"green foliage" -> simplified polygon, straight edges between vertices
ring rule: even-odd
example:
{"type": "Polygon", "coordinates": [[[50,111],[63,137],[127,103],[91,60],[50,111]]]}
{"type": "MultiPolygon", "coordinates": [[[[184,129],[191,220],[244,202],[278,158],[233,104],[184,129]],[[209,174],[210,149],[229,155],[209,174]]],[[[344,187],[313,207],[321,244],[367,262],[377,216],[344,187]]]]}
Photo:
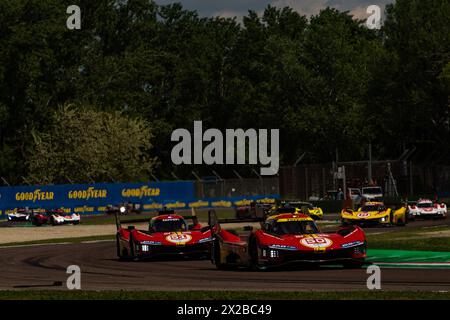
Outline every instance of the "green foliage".
{"type": "Polygon", "coordinates": [[[95,111],[94,109],[76,109],[70,106],[63,106],[52,115],[52,122],[48,129],[42,132],[33,132],[34,143],[27,158],[30,176],[34,181],[41,184],[56,183],[61,183],[65,181],[79,182],[92,181],[127,181],[146,180],[155,163],[155,159],[151,159],[147,155],[151,147],[150,141],[152,137],[147,122],[143,120],[126,117],[117,112],[113,113],[95,111]]]}
{"type": "MultiPolygon", "coordinates": [[[[108,1],[79,1],[82,14],[82,30],[66,30],[66,7],[72,3],[68,0],[0,1],[0,174],[12,183],[22,183],[21,176],[33,177],[41,181],[64,181],[60,173],[47,173],[46,178],[31,167],[35,137],[47,137],[54,128],[54,115],[60,105],[73,104],[72,112],[86,112],[88,106],[115,117],[118,111],[124,118],[144,118],[154,137],[153,148],[142,152],[142,157],[159,159],[158,178],[171,178],[171,172],[188,179],[192,166],[172,166],[170,158],[172,129],[183,127],[191,129],[194,120],[203,120],[205,127],[226,128],[280,128],[281,165],[290,165],[305,151],[308,155],[305,161],[326,162],[334,160],[337,149],[341,160],[366,159],[367,142],[372,142],[375,158],[395,158],[407,148],[416,147],[427,155],[421,160],[447,162],[450,155],[449,83],[450,43],[450,5],[447,0],[399,1],[387,7],[385,25],[381,31],[368,30],[362,22],[354,19],[347,13],[327,8],[309,19],[288,8],[267,7],[261,16],[251,10],[240,25],[235,19],[199,17],[196,12],[185,10],[180,3],[162,6],[148,0],[108,1]]],[[[108,180],[105,171],[119,166],[112,158],[103,159],[111,164],[85,169],[96,179],[108,180]]],[[[138,179],[143,175],[131,167],[129,172],[116,173],[119,169],[109,173],[118,179],[138,179]]],[[[211,167],[195,167],[200,174],[211,174],[211,167]]],[[[231,168],[220,167],[221,176],[232,175],[231,168]]],[[[68,166],[63,171],[72,173],[71,163],[61,162],[68,166]]],[[[67,153],[73,149],[66,143],[67,153]]],[[[85,175],[74,180],[88,179],[85,175]]]]}

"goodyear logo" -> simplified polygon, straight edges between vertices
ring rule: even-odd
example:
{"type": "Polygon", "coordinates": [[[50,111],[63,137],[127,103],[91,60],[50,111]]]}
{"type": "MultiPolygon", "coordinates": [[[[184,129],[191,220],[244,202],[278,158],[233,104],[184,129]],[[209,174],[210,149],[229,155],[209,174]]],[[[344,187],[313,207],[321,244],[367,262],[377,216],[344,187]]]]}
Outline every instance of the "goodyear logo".
{"type": "Polygon", "coordinates": [[[265,198],[257,200],[257,203],[264,204],[274,204],[276,201],[276,199],[272,198],[265,198]]]}
{"type": "Polygon", "coordinates": [[[74,208],[74,212],[76,213],[89,212],[94,212],[94,207],[82,206],[84,207],[78,207],[74,208]]]}
{"type": "Polygon", "coordinates": [[[228,201],[222,200],[224,201],[220,201],[212,202],[212,206],[215,207],[231,207],[232,205],[233,204],[229,201],[228,201]]]}
{"type": "Polygon", "coordinates": [[[139,188],[127,189],[123,189],[122,192],[122,196],[125,197],[136,197],[141,198],[146,197],[159,196],[160,194],[160,189],[158,188],[152,188],[146,185],[144,185],[139,188]]]}
{"type": "Polygon", "coordinates": [[[105,189],[96,189],[93,187],[89,187],[88,189],[82,190],[77,190],[69,191],[68,194],[68,198],[71,199],[84,199],[84,200],[100,198],[106,198],[107,196],[107,190],[105,189]]]}
{"type": "Polygon", "coordinates": [[[42,191],[40,190],[42,189],[37,189],[32,192],[20,192],[16,193],[15,198],[18,201],[34,201],[32,202],[47,200],[54,200],[54,192],[42,191]]]}
{"type": "Polygon", "coordinates": [[[253,201],[251,200],[243,199],[241,200],[233,202],[235,203],[235,205],[239,206],[243,206],[250,205],[253,201]]]}
{"type": "Polygon", "coordinates": [[[168,203],[167,202],[166,207],[170,209],[178,208],[182,208],[186,207],[186,204],[182,202],[177,201],[174,203],[168,203]]]}
{"type": "Polygon", "coordinates": [[[191,202],[187,205],[192,208],[205,207],[209,206],[209,202],[207,201],[202,201],[200,200],[195,202],[191,202]]]}
{"type": "Polygon", "coordinates": [[[162,209],[164,207],[163,204],[159,203],[154,203],[150,204],[144,204],[143,208],[146,209],[162,209]]]}

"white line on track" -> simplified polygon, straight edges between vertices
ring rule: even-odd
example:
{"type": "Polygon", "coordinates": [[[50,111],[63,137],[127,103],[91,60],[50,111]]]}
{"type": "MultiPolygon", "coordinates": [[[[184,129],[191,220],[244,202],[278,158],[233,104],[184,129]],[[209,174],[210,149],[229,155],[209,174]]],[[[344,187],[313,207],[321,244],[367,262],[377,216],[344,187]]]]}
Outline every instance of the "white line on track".
{"type": "Polygon", "coordinates": [[[114,240],[89,240],[91,241],[71,242],[65,242],[45,243],[30,244],[18,245],[6,245],[8,244],[2,245],[1,244],[0,249],[11,248],[31,247],[38,246],[57,245],[77,244],[81,243],[84,244],[94,243],[107,242],[111,242],[114,240]]]}

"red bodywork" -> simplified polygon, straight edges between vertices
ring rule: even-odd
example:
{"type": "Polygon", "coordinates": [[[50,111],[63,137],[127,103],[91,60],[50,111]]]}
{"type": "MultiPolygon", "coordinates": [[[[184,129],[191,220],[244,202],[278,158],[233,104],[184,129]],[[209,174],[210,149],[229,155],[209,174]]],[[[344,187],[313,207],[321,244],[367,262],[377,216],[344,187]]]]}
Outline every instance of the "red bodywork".
{"type": "Polygon", "coordinates": [[[118,223],[117,240],[117,253],[120,258],[125,258],[138,259],[169,255],[194,257],[209,258],[212,240],[210,227],[202,227],[198,222],[196,217],[184,217],[180,215],[172,214],[161,214],[150,220],[149,226],[148,230],[139,230],[132,226],[123,229],[118,223]],[[151,226],[159,220],[176,221],[183,221],[186,226],[185,230],[168,230],[164,232],[159,232],[151,226]],[[193,220],[193,224],[189,225],[186,220],[193,220]]]}
{"type": "Polygon", "coordinates": [[[40,225],[47,224],[49,221],[49,217],[45,212],[43,213],[36,213],[33,215],[31,220],[33,225],[38,226],[42,226],[40,225]]]}
{"type": "Polygon", "coordinates": [[[213,262],[219,267],[234,265],[239,266],[251,266],[260,269],[273,266],[279,266],[292,263],[298,263],[341,264],[352,267],[361,266],[366,258],[366,238],[363,230],[356,226],[342,227],[334,233],[325,233],[315,232],[311,234],[287,234],[279,235],[269,230],[272,222],[287,220],[302,221],[312,224],[318,229],[313,220],[305,214],[295,214],[289,213],[270,217],[262,221],[262,228],[245,235],[238,235],[229,231],[222,229],[217,219],[209,219],[216,222],[211,225],[214,239],[213,254],[213,262]]]}

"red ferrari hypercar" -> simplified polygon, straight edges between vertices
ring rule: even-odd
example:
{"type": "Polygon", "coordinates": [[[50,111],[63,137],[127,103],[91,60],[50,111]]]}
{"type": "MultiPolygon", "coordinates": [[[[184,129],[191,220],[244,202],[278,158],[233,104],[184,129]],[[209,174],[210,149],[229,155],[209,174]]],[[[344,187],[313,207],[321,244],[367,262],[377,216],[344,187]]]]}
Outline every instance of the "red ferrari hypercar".
{"type": "MultiPolygon", "coordinates": [[[[214,212],[210,212],[209,220],[213,238],[212,261],[218,268],[223,268],[233,266],[251,267],[255,269],[261,269],[295,263],[341,264],[345,267],[360,267],[364,264],[366,255],[366,238],[363,230],[356,226],[342,227],[335,233],[321,233],[314,220],[307,215],[300,213],[284,213],[262,218],[256,218],[252,220],[261,222],[261,229],[254,231],[250,225],[246,229],[251,233],[239,234],[233,230],[224,230],[219,223],[231,223],[240,222],[244,220],[218,220],[214,212]]],[[[246,219],[247,223],[253,219],[246,219]]]]}
{"type": "Polygon", "coordinates": [[[117,254],[120,259],[127,259],[136,260],[161,256],[178,256],[204,258],[209,259],[212,240],[211,233],[209,226],[203,227],[199,224],[196,216],[181,216],[170,210],[166,210],[159,212],[158,216],[150,219],[148,230],[138,230],[134,226],[122,227],[120,223],[128,223],[145,222],[149,219],[127,220],[121,222],[117,213],[116,215],[117,231],[117,254]],[[187,220],[191,220],[192,224],[188,224],[187,220]]]}

